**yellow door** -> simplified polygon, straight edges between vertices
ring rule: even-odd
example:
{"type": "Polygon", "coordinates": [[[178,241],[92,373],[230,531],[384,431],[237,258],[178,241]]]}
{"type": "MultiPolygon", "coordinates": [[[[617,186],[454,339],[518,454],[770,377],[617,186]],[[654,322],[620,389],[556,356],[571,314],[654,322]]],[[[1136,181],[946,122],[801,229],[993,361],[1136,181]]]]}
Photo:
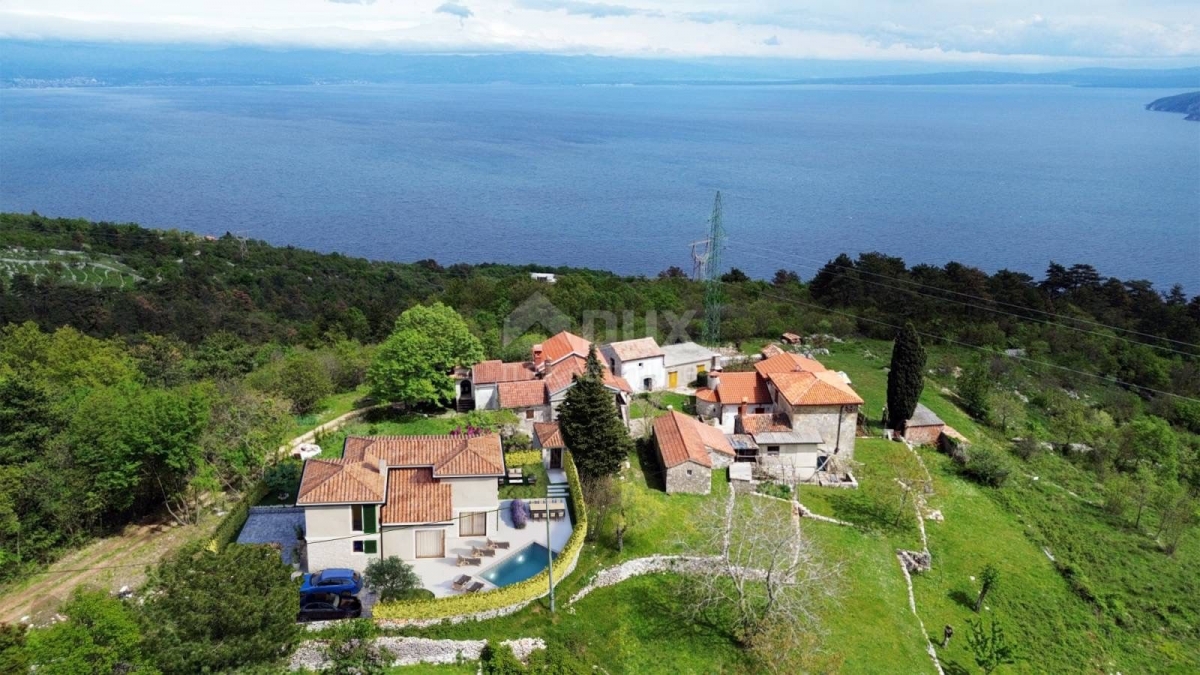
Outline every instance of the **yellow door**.
{"type": "Polygon", "coordinates": [[[668,373],[668,388],[675,389],[678,385],[678,371],[672,371],[668,373]]]}

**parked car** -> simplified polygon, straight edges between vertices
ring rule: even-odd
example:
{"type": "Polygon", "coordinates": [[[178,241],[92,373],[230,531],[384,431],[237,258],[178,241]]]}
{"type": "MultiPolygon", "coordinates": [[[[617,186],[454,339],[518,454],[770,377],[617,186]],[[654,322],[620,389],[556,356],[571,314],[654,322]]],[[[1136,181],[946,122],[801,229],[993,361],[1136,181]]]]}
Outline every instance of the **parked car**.
{"type": "Polygon", "coordinates": [[[350,594],[351,595],[357,594],[362,588],[362,580],[360,574],[354,570],[341,568],[325,569],[317,573],[305,575],[300,591],[302,595],[318,593],[350,594]]]}
{"type": "Polygon", "coordinates": [[[358,598],[348,595],[341,595],[334,593],[320,593],[301,596],[300,610],[297,617],[297,621],[318,621],[357,618],[362,615],[362,604],[358,598]]]}

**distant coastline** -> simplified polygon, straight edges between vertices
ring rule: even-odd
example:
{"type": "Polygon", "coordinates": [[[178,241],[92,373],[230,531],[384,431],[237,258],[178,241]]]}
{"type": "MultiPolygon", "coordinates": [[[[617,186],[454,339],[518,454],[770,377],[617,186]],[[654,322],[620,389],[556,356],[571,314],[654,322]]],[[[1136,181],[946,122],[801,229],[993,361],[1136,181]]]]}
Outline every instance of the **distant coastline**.
{"type": "Polygon", "coordinates": [[[1200,90],[1177,95],[1160,98],[1146,105],[1146,110],[1165,112],[1181,113],[1186,115],[1185,121],[1200,121],[1200,90]]]}

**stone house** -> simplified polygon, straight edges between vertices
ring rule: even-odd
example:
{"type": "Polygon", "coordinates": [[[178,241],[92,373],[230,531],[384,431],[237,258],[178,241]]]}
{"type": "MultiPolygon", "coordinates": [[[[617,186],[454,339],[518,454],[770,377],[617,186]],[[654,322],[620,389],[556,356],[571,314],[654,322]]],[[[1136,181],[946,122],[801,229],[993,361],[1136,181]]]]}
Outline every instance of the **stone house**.
{"type": "Polygon", "coordinates": [[[664,471],[666,492],[707,494],[711,491],[712,469],[727,466],[734,460],[734,450],[724,433],[719,429],[676,411],[671,411],[653,421],[653,437],[660,465],[664,471]]]}
{"type": "Polygon", "coordinates": [[[305,462],[296,504],[304,509],[308,565],[313,570],[338,567],[363,571],[371,560],[395,555],[407,561],[446,557],[448,549],[486,537],[497,528],[498,479],[506,474],[499,435],[492,434],[476,436],[347,437],[340,460],[311,459],[305,462]]]}
{"type": "Polygon", "coordinates": [[[543,464],[549,469],[563,469],[563,454],[566,448],[557,421],[548,423],[535,423],[533,427],[532,442],[534,449],[541,450],[543,464]]]}
{"type": "Polygon", "coordinates": [[[600,347],[600,354],[615,375],[625,379],[637,392],[647,392],[665,388],[667,384],[664,353],[653,338],[648,337],[611,343],[600,347]]]}
{"type": "Polygon", "coordinates": [[[808,438],[820,437],[819,447],[823,453],[853,457],[858,411],[863,403],[844,375],[827,369],[818,361],[795,354],[783,352],[757,362],[753,372],[710,373],[708,387],[696,390],[697,410],[702,418],[715,420],[718,426],[728,433],[736,432],[738,416],[779,413],[787,417],[789,429],[808,438]]]}
{"type": "Polygon", "coordinates": [[[812,429],[797,430],[792,428],[790,419],[784,412],[758,415],[751,414],[739,416],[737,434],[751,439],[750,444],[742,443],[746,449],[738,451],[737,462],[753,461],[764,471],[789,482],[807,481],[813,478],[818,470],[822,467],[828,455],[821,447],[822,437],[812,429]]]}
{"type": "Polygon", "coordinates": [[[718,369],[720,354],[693,342],[685,342],[660,347],[664,357],[664,365],[666,372],[666,389],[673,389],[690,386],[697,382],[705,385],[708,373],[718,369]]]}
{"type": "Polygon", "coordinates": [[[911,443],[921,445],[936,445],[945,428],[945,423],[931,410],[922,404],[918,403],[912,417],[908,420],[903,437],[911,443]]]}

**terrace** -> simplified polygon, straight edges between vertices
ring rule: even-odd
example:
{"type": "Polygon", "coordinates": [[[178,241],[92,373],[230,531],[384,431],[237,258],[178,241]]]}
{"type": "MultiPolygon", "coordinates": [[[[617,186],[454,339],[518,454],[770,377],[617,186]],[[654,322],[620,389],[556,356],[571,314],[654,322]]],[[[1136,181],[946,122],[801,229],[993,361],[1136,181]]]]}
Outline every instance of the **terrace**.
{"type": "Polygon", "coordinates": [[[424,558],[410,561],[414,570],[422,580],[422,585],[437,597],[457,595],[463,592],[453,589],[453,581],[461,575],[467,575],[484,584],[483,592],[497,588],[484,575],[502,563],[511,559],[515,564],[517,558],[525,554],[525,549],[534,544],[547,545],[547,521],[549,525],[549,548],[556,553],[564,547],[571,535],[573,527],[569,510],[562,519],[546,521],[530,520],[522,530],[513,526],[510,511],[511,500],[502,500],[499,513],[489,517],[487,537],[446,537],[445,551],[447,558],[424,558]],[[509,548],[496,550],[495,556],[481,558],[481,565],[458,566],[458,556],[472,557],[473,547],[483,548],[488,538],[496,541],[509,543],[509,548]]]}

